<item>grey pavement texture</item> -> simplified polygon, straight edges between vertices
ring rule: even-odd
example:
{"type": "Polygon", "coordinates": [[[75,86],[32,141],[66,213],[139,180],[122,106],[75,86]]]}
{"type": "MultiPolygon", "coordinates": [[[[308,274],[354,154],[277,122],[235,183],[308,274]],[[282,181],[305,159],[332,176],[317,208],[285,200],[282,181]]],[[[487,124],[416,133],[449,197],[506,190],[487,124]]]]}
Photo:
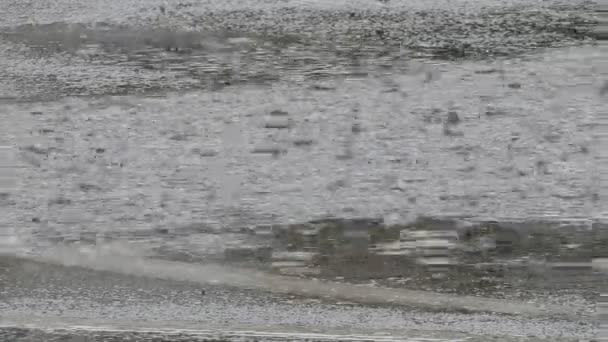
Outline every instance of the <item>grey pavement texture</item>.
{"type": "Polygon", "coordinates": [[[602,90],[607,51],[592,40],[593,3],[585,1],[437,1],[181,1],[0,1],[0,101],[2,161],[2,189],[0,199],[0,338],[21,341],[330,340],[485,341],[555,341],[591,338],[596,329],[590,309],[590,288],[573,288],[569,295],[556,292],[532,302],[396,289],[285,277],[230,265],[163,257],[154,246],[192,255],[220,253],[228,243],[243,238],[232,231],[266,224],[306,222],[321,217],[381,217],[396,224],[410,222],[418,215],[528,221],[600,218],[605,209],[598,186],[596,123],[607,105],[602,90]],[[60,242],[92,239],[101,235],[127,236],[125,244],[97,255],[87,248],[61,247],[60,242]],[[189,238],[168,240],[161,231],[190,230],[189,238]]]}

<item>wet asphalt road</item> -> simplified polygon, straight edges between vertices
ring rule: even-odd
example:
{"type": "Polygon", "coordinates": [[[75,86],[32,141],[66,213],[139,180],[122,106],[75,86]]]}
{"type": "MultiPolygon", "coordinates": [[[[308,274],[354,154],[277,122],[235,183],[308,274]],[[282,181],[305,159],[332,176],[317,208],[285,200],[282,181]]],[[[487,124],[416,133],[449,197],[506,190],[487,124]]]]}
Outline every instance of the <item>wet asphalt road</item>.
{"type": "Polygon", "coordinates": [[[30,3],[3,1],[1,68],[4,98],[17,100],[27,98],[54,98],[67,94],[126,94],[198,88],[217,89],[229,84],[266,84],[281,81],[296,82],[338,75],[377,73],[376,68],[412,71],[411,58],[454,59],[492,59],[513,56],[548,47],[576,46],[591,42],[589,31],[594,21],[590,13],[592,3],[584,1],[567,2],[553,1],[366,1],[340,3],[320,1],[257,1],[238,6],[230,2],[180,2],[169,4],[159,1],[111,1],[102,5],[95,1],[57,2],[52,7],[35,1],[30,3]]]}
{"type": "MultiPolygon", "coordinates": [[[[216,2],[94,1],[20,2],[0,0],[0,113],[7,124],[0,129],[4,145],[10,146],[16,182],[0,197],[2,252],[29,253],[60,239],[79,239],[82,235],[131,231],[154,238],[157,229],[189,226],[221,228],[279,222],[303,222],[323,215],[381,217],[400,222],[417,214],[507,218],[590,217],[604,211],[597,191],[594,167],[593,125],[606,103],[599,94],[605,51],[593,44],[587,30],[592,20],[589,2],[531,1],[296,1],[216,2]],[[287,112],[289,119],[272,117],[275,110],[287,112]]],[[[175,279],[156,279],[43,264],[2,257],[0,322],[19,329],[2,329],[3,337],[31,341],[180,340],[163,332],[135,333],[147,327],[183,330],[181,338],[190,341],[198,328],[199,339],[217,338],[220,330],[232,340],[347,339],[346,334],[369,335],[380,333],[407,340],[433,335],[441,341],[572,340],[591,337],[595,330],[591,317],[562,319],[510,317],[493,314],[438,313],[406,307],[375,307],[337,302],[329,296],[322,301],[224,286],[206,286],[206,295],[201,296],[201,284],[175,279]],[[129,331],[97,333],[92,326],[129,331]],[[70,326],[71,332],[47,331],[70,326]],[[332,336],[305,336],[312,331],[332,336]],[[259,331],[254,338],[242,330],[259,331]]],[[[221,248],[226,240],[208,236],[190,243],[186,249],[221,248]]]]}

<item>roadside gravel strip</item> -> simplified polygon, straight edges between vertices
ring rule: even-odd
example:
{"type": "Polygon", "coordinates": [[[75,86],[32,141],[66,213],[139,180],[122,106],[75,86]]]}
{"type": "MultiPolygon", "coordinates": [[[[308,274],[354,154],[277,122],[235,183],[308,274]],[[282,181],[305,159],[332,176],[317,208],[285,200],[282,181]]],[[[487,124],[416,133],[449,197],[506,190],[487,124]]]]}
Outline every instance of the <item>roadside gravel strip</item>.
{"type": "MultiPolygon", "coordinates": [[[[237,330],[169,329],[148,328],[134,329],[123,329],[107,326],[98,326],[94,327],[83,325],[66,325],[60,328],[39,329],[23,327],[17,328],[5,325],[6,329],[0,324],[0,338],[10,338],[14,341],[41,341],[80,341],[79,337],[87,342],[98,341],[165,341],[169,342],[184,341],[192,342],[197,341],[214,342],[237,341],[299,341],[320,342],[339,341],[410,342],[487,342],[493,341],[508,342],[517,342],[522,341],[522,336],[473,336],[460,333],[430,332],[409,332],[406,337],[401,331],[389,336],[390,331],[376,334],[361,334],[350,332],[330,331],[321,333],[300,330],[296,329],[287,331],[281,330],[258,331],[252,330],[237,330]]],[[[540,341],[563,342],[573,340],[554,337],[550,339],[529,338],[525,341],[542,342],[540,341]]]]}

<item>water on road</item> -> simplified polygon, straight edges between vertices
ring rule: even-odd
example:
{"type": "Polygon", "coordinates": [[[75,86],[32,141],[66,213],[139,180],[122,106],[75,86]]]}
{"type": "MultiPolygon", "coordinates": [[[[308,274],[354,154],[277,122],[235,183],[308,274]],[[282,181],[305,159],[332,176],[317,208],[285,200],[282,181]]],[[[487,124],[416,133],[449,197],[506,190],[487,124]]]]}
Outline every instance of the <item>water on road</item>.
{"type": "MultiPolygon", "coordinates": [[[[326,217],[379,217],[389,226],[410,223],[418,216],[454,216],[469,220],[576,222],[590,233],[590,220],[605,211],[600,198],[594,125],[606,107],[601,90],[604,79],[606,49],[591,39],[592,4],[584,1],[395,1],[200,1],[192,2],[136,1],[0,1],[0,105],[3,170],[3,189],[0,195],[0,281],[1,335],[26,341],[78,338],[85,341],[187,339],[432,340],[443,341],[572,340],[591,337],[595,330],[590,313],[594,287],[565,285],[542,294],[549,280],[523,281],[521,294],[501,282],[501,294],[477,293],[478,283],[449,290],[452,283],[400,273],[398,278],[369,278],[372,287],[349,278],[348,274],[285,276],[257,267],[228,265],[216,258],[232,246],[262,242],[244,232],[271,225],[295,225],[326,217]],[[91,254],[90,244],[106,251],[91,254]]],[[[587,232],[561,240],[560,248],[580,257],[589,245],[587,232]]],[[[563,260],[555,252],[533,258],[563,260]]]]}

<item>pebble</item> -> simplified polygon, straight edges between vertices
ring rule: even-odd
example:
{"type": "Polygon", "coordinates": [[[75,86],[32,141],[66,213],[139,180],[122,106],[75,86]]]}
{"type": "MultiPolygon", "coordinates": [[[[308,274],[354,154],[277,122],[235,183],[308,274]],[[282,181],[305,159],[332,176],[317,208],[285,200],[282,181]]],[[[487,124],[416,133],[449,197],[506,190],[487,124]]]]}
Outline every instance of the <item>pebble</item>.
{"type": "Polygon", "coordinates": [[[519,89],[521,88],[521,84],[516,82],[512,83],[509,83],[507,86],[512,89],[519,89]]]}
{"type": "Polygon", "coordinates": [[[453,125],[460,123],[460,118],[456,112],[454,111],[449,111],[447,115],[447,123],[453,125]]]}

